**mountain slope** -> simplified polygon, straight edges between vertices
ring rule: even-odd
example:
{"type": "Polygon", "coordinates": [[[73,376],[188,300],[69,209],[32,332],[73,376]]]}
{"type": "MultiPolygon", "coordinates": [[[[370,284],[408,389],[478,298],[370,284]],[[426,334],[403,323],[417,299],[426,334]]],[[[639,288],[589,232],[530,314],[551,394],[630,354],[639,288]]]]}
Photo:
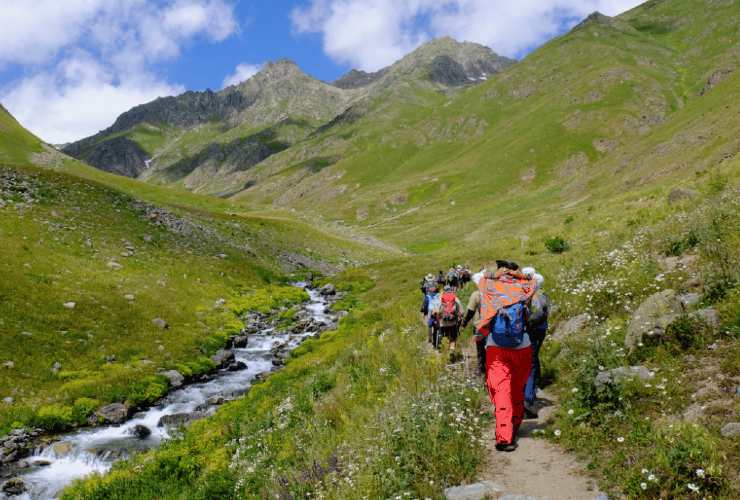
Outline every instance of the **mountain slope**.
{"type": "Polygon", "coordinates": [[[219,192],[219,180],[235,173],[246,171],[273,155],[303,140],[346,110],[389,88],[405,87],[412,82],[437,90],[459,87],[479,81],[511,64],[510,60],[498,56],[488,48],[468,43],[461,44],[449,39],[440,39],[427,44],[394,65],[373,76],[364,77],[350,76],[333,85],[320,82],[302,73],[294,63],[284,60],[269,64],[255,76],[246,81],[218,92],[188,92],[180,96],[163,98],[137,107],[121,115],[112,126],[96,135],[66,146],[64,152],[104,170],[157,183],[178,184],[197,191],[219,192]]]}
{"type": "Polygon", "coordinates": [[[518,192],[525,196],[514,212],[531,216],[549,206],[564,206],[588,196],[593,199],[646,181],[677,182],[687,174],[680,158],[701,156],[703,162],[691,164],[695,170],[707,169],[737,150],[736,128],[738,103],[737,40],[738,3],[732,2],[673,1],[648,3],[615,19],[596,14],[566,35],[547,44],[522,61],[480,85],[451,96],[420,91],[396,100],[392,92],[382,95],[355,113],[353,109],[301,144],[272,157],[250,171],[237,174],[230,180],[235,185],[249,185],[236,199],[318,213],[329,220],[362,226],[397,242],[438,243],[487,229],[468,214],[482,210],[492,214],[508,213],[505,193],[518,192]],[[314,163],[326,158],[334,160],[320,169],[312,168],[314,163]],[[683,137],[668,137],[668,131],[683,130],[683,137]],[[705,91],[708,82],[716,84],[705,91]]]}

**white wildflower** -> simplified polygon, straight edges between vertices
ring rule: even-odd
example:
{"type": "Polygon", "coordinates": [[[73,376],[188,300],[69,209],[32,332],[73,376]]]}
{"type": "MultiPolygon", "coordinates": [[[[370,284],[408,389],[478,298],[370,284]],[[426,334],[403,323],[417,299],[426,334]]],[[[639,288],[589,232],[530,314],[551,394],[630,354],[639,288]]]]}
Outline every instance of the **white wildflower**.
{"type": "Polygon", "coordinates": [[[648,479],[650,481],[656,481],[657,479],[655,475],[653,474],[649,474],[648,479]]]}
{"type": "Polygon", "coordinates": [[[556,429],[554,432],[554,434],[557,438],[558,437],[561,435],[561,431],[560,429],[556,429]]]}
{"type": "Polygon", "coordinates": [[[574,414],[574,410],[573,409],[569,409],[567,413],[569,414],[567,415],[572,415],[574,414]]]}
{"type": "Polygon", "coordinates": [[[617,442],[622,443],[625,441],[625,438],[621,436],[617,437],[617,442]]]}
{"type": "Polygon", "coordinates": [[[698,492],[700,489],[701,488],[693,483],[688,483],[687,486],[692,492],[698,492]]]}
{"type": "Polygon", "coordinates": [[[648,485],[647,484],[646,482],[642,482],[641,481],[640,486],[642,490],[646,490],[648,485]]]}
{"type": "Polygon", "coordinates": [[[704,469],[698,468],[695,472],[698,478],[703,478],[705,477],[705,473],[704,469]]]}

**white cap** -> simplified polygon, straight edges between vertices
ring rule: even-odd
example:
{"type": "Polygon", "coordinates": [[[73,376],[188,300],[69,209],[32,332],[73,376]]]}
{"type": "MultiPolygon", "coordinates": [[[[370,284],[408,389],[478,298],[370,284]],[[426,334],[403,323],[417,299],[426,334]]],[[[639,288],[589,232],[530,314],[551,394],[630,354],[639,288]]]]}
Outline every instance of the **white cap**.
{"type": "Polygon", "coordinates": [[[542,286],[544,282],[544,278],[541,274],[537,273],[535,273],[533,277],[536,283],[536,289],[539,290],[542,286]]]}
{"type": "Polygon", "coordinates": [[[531,278],[535,275],[536,271],[534,267],[526,267],[522,269],[522,274],[523,274],[528,278],[532,279],[531,278]]]}

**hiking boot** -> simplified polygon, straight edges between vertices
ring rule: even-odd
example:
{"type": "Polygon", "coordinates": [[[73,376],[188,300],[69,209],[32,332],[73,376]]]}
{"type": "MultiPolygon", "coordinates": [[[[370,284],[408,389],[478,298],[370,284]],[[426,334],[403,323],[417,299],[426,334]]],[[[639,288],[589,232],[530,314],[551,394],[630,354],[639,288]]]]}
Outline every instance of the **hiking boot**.
{"type": "Polygon", "coordinates": [[[525,403],[525,409],[524,413],[525,419],[538,419],[538,413],[536,409],[533,405],[525,403]]]}
{"type": "Polygon", "coordinates": [[[497,451],[512,452],[516,450],[517,446],[515,443],[496,443],[495,447],[497,451]]]}

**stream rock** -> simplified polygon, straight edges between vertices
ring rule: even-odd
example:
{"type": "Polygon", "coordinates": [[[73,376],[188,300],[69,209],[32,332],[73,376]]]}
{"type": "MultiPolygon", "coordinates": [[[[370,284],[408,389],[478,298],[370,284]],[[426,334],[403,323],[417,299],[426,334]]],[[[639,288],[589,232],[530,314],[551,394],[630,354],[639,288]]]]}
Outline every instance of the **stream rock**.
{"type": "Polygon", "coordinates": [[[183,385],[185,378],[181,373],[175,370],[167,370],[159,372],[159,374],[165,377],[169,380],[170,386],[173,389],[181,387],[183,385]]]}
{"type": "Polygon", "coordinates": [[[320,290],[320,294],[323,296],[331,296],[336,295],[336,288],[334,284],[328,283],[323,286],[320,290]]]}
{"type": "Polygon", "coordinates": [[[32,448],[34,439],[39,435],[38,431],[30,431],[24,428],[12,430],[8,435],[0,439],[0,464],[4,464],[11,463],[17,460],[28,456],[32,448]]]}
{"type": "Polygon", "coordinates": [[[159,427],[182,427],[195,420],[205,417],[205,413],[198,411],[194,412],[188,413],[177,413],[161,417],[157,425],[159,427]]]}
{"type": "Polygon", "coordinates": [[[103,420],[104,423],[119,424],[123,422],[128,418],[130,411],[128,407],[121,403],[112,403],[99,408],[95,413],[96,416],[103,420]]]}
{"type": "Polygon", "coordinates": [[[17,476],[6,481],[2,486],[2,490],[6,495],[10,496],[14,496],[23,494],[26,490],[26,486],[23,480],[17,476]]]}
{"type": "Polygon", "coordinates": [[[228,368],[229,371],[239,371],[244,370],[248,368],[247,364],[242,361],[235,361],[235,362],[229,365],[228,368]]]}
{"type": "Polygon", "coordinates": [[[221,349],[214,354],[211,358],[218,368],[223,368],[227,367],[232,364],[235,360],[235,355],[231,350],[225,349],[221,349]]]}
{"type": "Polygon", "coordinates": [[[139,424],[134,426],[131,430],[131,435],[139,439],[145,439],[151,435],[151,430],[147,427],[143,425],[139,424]]]}
{"type": "Polygon", "coordinates": [[[243,348],[247,347],[248,343],[248,335],[234,335],[229,338],[228,345],[229,348],[243,348]]]}

